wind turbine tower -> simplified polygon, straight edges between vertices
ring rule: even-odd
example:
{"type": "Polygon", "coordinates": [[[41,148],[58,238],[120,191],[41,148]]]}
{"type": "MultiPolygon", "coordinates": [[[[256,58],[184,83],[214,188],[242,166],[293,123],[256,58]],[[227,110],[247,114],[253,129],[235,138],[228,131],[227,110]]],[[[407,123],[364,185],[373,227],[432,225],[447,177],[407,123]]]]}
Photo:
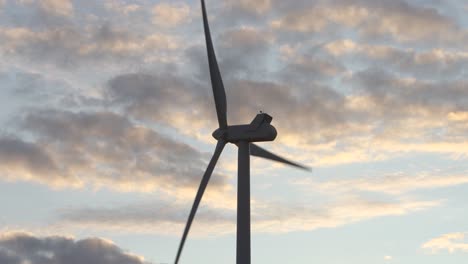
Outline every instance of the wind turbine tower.
{"type": "Polygon", "coordinates": [[[309,168],[276,155],[260,147],[252,142],[272,141],[277,137],[277,130],[271,125],[272,117],[265,113],[259,113],[255,117],[249,124],[239,125],[228,125],[227,120],[226,94],[213,47],[204,0],[201,0],[202,14],[210,74],[211,81],[219,128],[214,131],[212,135],[217,141],[214,153],[203,176],[193,204],[180,242],[175,261],[175,264],[178,264],[184,244],[199,205],[217,161],[224,147],[228,142],[238,146],[238,178],[237,201],[237,219],[236,264],[251,264],[251,249],[250,238],[251,234],[250,221],[250,155],[260,157],[294,166],[301,169],[309,170],[309,168]]]}

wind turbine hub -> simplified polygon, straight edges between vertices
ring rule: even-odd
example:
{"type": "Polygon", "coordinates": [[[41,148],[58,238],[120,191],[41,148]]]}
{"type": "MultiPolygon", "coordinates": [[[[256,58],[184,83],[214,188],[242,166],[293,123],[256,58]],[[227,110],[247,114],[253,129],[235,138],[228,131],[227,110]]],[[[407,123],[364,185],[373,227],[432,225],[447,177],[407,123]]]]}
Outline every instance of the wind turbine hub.
{"type": "Polygon", "coordinates": [[[214,131],[212,135],[215,139],[219,140],[222,139],[227,142],[234,143],[241,141],[254,142],[268,141],[272,141],[277,137],[277,132],[275,128],[269,123],[272,121],[272,117],[265,113],[259,113],[253,120],[250,124],[229,126],[226,128],[219,128],[214,131]]]}

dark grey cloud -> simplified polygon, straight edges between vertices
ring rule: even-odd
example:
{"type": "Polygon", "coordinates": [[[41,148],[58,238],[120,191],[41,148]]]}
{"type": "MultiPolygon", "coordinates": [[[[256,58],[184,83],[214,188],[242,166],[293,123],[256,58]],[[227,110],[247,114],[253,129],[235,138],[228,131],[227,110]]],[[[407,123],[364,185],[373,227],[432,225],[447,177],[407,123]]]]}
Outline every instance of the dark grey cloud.
{"type": "Polygon", "coordinates": [[[116,76],[108,81],[107,90],[107,98],[111,104],[122,106],[129,113],[138,118],[172,124],[176,115],[186,123],[197,122],[195,117],[204,121],[209,120],[209,117],[215,115],[204,115],[209,111],[208,107],[211,107],[211,92],[209,87],[204,87],[189,78],[183,76],[171,74],[128,73],[116,76]]]}
{"type": "Polygon", "coordinates": [[[12,134],[16,134],[15,126],[18,122],[17,117],[22,112],[36,111],[31,108],[40,108],[46,105],[50,108],[62,108],[101,109],[106,104],[99,96],[99,92],[91,96],[86,93],[86,90],[77,88],[73,80],[66,79],[61,78],[60,74],[52,74],[46,75],[25,69],[23,70],[16,69],[7,73],[0,73],[0,82],[4,88],[4,101],[0,102],[10,106],[10,115],[5,115],[5,123],[1,130],[12,134]]]}
{"type": "MultiPolygon", "coordinates": [[[[328,87],[313,83],[303,87],[292,86],[273,82],[226,78],[225,82],[228,104],[228,121],[233,124],[248,123],[261,110],[271,113],[281,126],[284,132],[291,133],[304,133],[313,127],[318,132],[308,136],[311,140],[325,137],[327,138],[343,129],[336,129],[346,126],[346,120],[351,114],[346,113],[344,96],[328,87]],[[332,134],[333,130],[338,131],[332,134]]],[[[215,128],[216,120],[211,91],[208,83],[205,87],[196,84],[190,85],[183,83],[184,77],[174,77],[173,79],[162,76],[143,74],[129,74],[116,77],[109,82],[109,93],[114,104],[123,106],[134,117],[145,120],[157,121],[183,130],[183,123],[175,123],[175,119],[183,118],[184,122],[215,128]]]]}
{"type": "Polygon", "coordinates": [[[393,114],[398,114],[404,116],[412,113],[416,114],[424,112],[429,115],[435,116],[448,114],[451,111],[468,111],[468,84],[466,80],[436,81],[424,81],[413,79],[408,79],[400,78],[390,73],[377,69],[370,69],[358,73],[354,75],[353,80],[356,84],[356,89],[370,96],[378,108],[384,111],[383,115],[390,117],[393,114]]]}
{"type": "Polygon", "coordinates": [[[261,75],[263,73],[268,72],[268,60],[272,53],[272,49],[274,45],[274,36],[269,32],[256,28],[237,28],[233,29],[229,29],[223,32],[217,42],[217,46],[220,68],[223,72],[223,76],[230,77],[248,77],[261,75]]]}
{"type": "Polygon", "coordinates": [[[319,51],[315,47],[304,51],[300,51],[287,61],[284,67],[279,74],[280,77],[283,82],[295,83],[297,85],[302,85],[316,81],[324,81],[338,77],[344,73],[347,69],[339,60],[319,51]]]}
{"type": "Polygon", "coordinates": [[[28,71],[13,71],[0,77],[0,82],[3,83],[9,93],[13,101],[19,101],[23,107],[30,106],[46,104],[46,101],[50,108],[52,105],[67,105],[67,106],[78,105],[78,101],[86,101],[89,107],[96,104],[95,99],[90,97],[86,98],[74,91],[69,82],[60,79],[55,76],[46,76],[39,73],[28,71]],[[64,101],[68,102],[65,104],[64,101]]]}
{"type": "MultiPolygon", "coordinates": [[[[181,116],[189,121],[197,122],[201,121],[215,125],[214,106],[209,82],[204,86],[183,76],[145,74],[141,73],[119,75],[108,82],[108,94],[111,101],[114,105],[121,106],[131,115],[141,119],[158,121],[170,125],[174,118],[181,116]]],[[[259,110],[268,110],[270,104],[280,105],[288,115],[292,110],[287,108],[288,104],[292,109],[297,107],[296,97],[292,93],[301,91],[273,82],[260,82],[226,78],[225,83],[227,93],[229,117],[232,122],[249,122],[259,110]]],[[[342,96],[324,87],[314,87],[312,92],[306,91],[316,106],[320,95],[330,96],[331,101],[342,96]]]]}
{"type": "Polygon", "coordinates": [[[17,72],[13,74],[10,74],[10,78],[2,78],[2,82],[8,81],[11,82],[11,85],[8,85],[15,94],[26,96],[38,93],[43,92],[43,87],[45,84],[43,77],[39,74],[35,73],[21,72],[17,72]]]}
{"type": "Polygon", "coordinates": [[[61,236],[39,237],[24,233],[12,233],[0,236],[0,262],[3,264],[21,264],[25,263],[36,264],[79,264],[83,263],[94,264],[139,264],[150,263],[145,261],[141,257],[128,253],[109,241],[98,238],[90,238],[79,240],[61,236]]]}
{"type": "Polygon", "coordinates": [[[407,140],[416,140],[420,142],[465,142],[467,130],[464,126],[466,119],[465,115],[468,110],[468,83],[465,79],[444,81],[426,81],[410,78],[403,78],[379,69],[372,69],[357,73],[349,81],[356,93],[365,98],[364,104],[366,111],[366,123],[373,125],[373,134],[377,137],[386,137],[390,140],[400,142],[407,140]]]}
{"type": "Polygon", "coordinates": [[[6,1],[4,8],[4,12],[0,20],[2,23],[17,27],[24,27],[37,29],[49,27],[54,27],[58,25],[72,25],[71,17],[73,14],[73,6],[69,0],[61,1],[6,1]]]}
{"type": "Polygon", "coordinates": [[[13,171],[19,167],[23,168],[31,174],[36,172],[40,174],[46,174],[50,177],[56,177],[58,168],[57,164],[52,160],[48,153],[38,146],[33,143],[24,141],[20,139],[12,137],[4,137],[0,139],[0,161],[4,172],[14,173],[13,171]]]}
{"type": "Polygon", "coordinates": [[[0,262],[6,264],[17,264],[21,263],[21,259],[19,257],[12,254],[3,250],[0,250],[0,262]]]}
{"type": "Polygon", "coordinates": [[[408,73],[417,78],[437,80],[449,80],[465,78],[467,77],[465,69],[468,67],[468,54],[439,50],[435,49],[430,51],[418,52],[401,52],[394,54],[386,61],[390,62],[390,65],[397,69],[397,71],[403,74],[408,74],[408,73]]]}
{"type": "Polygon", "coordinates": [[[255,113],[261,110],[271,113],[277,122],[289,131],[294,131],[298,132],[315,127],[332,127],[344,121],[340,112],[343,112],[344,97],[340,94],[326,87],[317,85],[312,85],[300,88],[296,87],[290,87],[285,84],[281,84],[270,82],[260,82],[244,80],[232,81],[232,87],[236,87],[229,94],[228,101],[231,107],[232,118],[239,122],[246,122],[253,117],[255,113]],[[239,106],[239,111],[235,106],[239,106]]]}
{"type": "MultiPolygon", "coordinates": [[[[275,36],[267,30],[255,27],[228,27],[216,31],[212,29],[213,43],[217,59],[223,80],[243,78],[255,78],[259,76],[270,76],[272,70],[270,66],[271,59],[275,56],[274,52],[275,44],[275,36]]],[[[209,78],[209,73],[208,64],[205,46],[196,45],[188,48],[184,51],[183,56],[188,59],[188,63],[184,66],[188,68],[192,76],[205,83],[209,78]]]]}
{"type": "MultiPolygon", "coordinates": [[[[35,110],[35,112],[27,112],[19,123],[19,134],[32,140],[28,143],[23,139],[8,139],[2,138],[0,142],[0,158],[4,161],[2,169],[11,179],[28,180],[38,181],[47,184],[59,186],[86,186],[107,187],[125,190],[162,190],[176,186],[197,186],[205,168],[205,155],[187,144],[179,142],[142,125],[136,125],[126,117],[110,112],[74,112],[55,110],[35,110]]],[[[225,185],[225,177],[215,173],[212,184],[219,187],[225,185]]]]}

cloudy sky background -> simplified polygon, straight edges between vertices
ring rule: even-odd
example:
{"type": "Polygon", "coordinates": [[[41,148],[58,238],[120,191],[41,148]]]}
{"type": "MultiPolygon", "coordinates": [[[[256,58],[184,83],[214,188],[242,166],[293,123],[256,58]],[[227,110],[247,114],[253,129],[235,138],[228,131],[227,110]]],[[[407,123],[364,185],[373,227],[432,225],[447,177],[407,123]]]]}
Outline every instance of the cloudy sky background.
{"type": "MultiPolygon", "coordinates": [[[[275,141],[261,146],[314,168],[311,174],[252,157],[252,259],[254,263],[460,263],[468,257],[468,213],[466,209],[468,185],[468,4],[461,0],[348,0],[322,1],[236,0],[216,1],[206,0],[214,43],[227,92],[229,124],[247,123],[261,110],[271,114],[279,135],[275,141]]],[[[217,124],[209,78],[199,1],[138,1],[0,0],[0,262],[8,264],[30,263],[172,263],[199,180],[215,147],[211,134],[217,124]]],[[[228,146],[219,161],[186,244],[180,263],[235,263],[236,147],[228,146]]]]}

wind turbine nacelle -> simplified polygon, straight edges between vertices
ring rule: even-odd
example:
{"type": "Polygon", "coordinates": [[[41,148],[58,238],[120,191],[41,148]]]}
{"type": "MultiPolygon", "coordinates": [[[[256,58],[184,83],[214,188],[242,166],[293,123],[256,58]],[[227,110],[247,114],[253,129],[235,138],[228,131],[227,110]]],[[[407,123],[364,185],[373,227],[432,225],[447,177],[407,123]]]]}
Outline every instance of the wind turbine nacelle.
{"type": "Polygon", "coordinates": [[[218,140],[223,139],[227,141],[227,142],[236,143],[240,141],[255,142],[268,141],[272,141],[277,137],[277,132],[275,128],[269,123],[272,121],[272,117],[265,113],[259,113],[250,124],[244,125],[239,125],[229,126],[225,129],[218,129],[213,132],[213,137],[218,140]]]}

